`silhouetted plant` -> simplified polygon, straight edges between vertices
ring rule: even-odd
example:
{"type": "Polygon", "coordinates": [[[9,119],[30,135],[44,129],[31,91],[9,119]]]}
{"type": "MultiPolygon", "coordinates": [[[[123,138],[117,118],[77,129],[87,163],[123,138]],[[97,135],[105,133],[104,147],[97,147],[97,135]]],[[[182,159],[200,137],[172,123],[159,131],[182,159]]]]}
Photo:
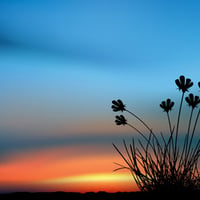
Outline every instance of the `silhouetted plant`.
{"type": "Polygon", "coordinates": [[[114,112],[123,111],[121,112],[125,111],[125,106],[121,100],[119,98],[117,101],[113,100],[112,103],[113,103],[112,108],[114,112]]]}
{"type": "Polygon", "coordinates": [[[177,145],[177,141],[179,126],[180,117],[181,113],[182,105],[185,92],[187,92],[189,88],[193,86],[193,82],[191,82],[191,79],[187,78],[185,81],[185,77],[182,75],[178,78],[180,79],[176,79],[175,82],[178,87],[178,89],[182,91],[181,103],[180,104],[178,116],[177,123],[176,132],[175,145],[175,149],[174,156],[177,157],[177,148],[176,150],[177,145]]]}
{"type": "MultiPolygon", "coordinates": [[[[185,93],[194,85],[189,78],[185,79],[183,75],[174,81],[178,87],[178,89],[182,91],[182,95],[180,103],[176,125],[176,130],[174,132],[175,126],[172,127],[169,113],[172,109],[175,103],[170,99],[161,102],[160,106],[167,115],[170,134],[169,138],[164,137],[162,133],[159,135],[162,137],[158,137],[148,125],[139,117],[137,115],[126,109],[125,105],[120,99],[112,101],[112,108],[114,112],[122,111],[130,114],[142,123],[143,126],[148,130],[149,134],[147,135],[128,122],[124,115],[117,116],[115,121],[117,125],[127,125],[134,129],[138,133],[142,136],[143,140],[138,139],[139,146],[136,145],[134,137],[129,145],[123,139],[124,153],[114,144],[113,145],[116,150],[124,160],[125,164],[114,163],[119,166],[114,171],[122,169],[126,169],[130,171],[139,189],[143,191],[191,191],[200,189],[200,174],[198,166],[198,163],[200,155],[200,138],[195,145],[192,146],[195,131],[200,113],[200,108],[198,111],[191,131],[192,118],[194,111],[200,103],[200,98],[191,94],[185,98],[186,102],[191,108],[191,112],[189,118],[187,131],[184,138],[183,146],[177,144],[179,132],[179,126],[181,111],[185,93]]],[[[198,86],[200,87],[200,82],[198,82],[198,86]]]]}
{"type": "Polygon", "coordinates": [[[127,123],[127,121],[123,115],[119,115],[121,116],[116,116],[116,120],[115,121],[116,125],[126,125],[127,123]]]}
{"type": "Polygon", "coordinates": [[[192,107],[192,111],[196,106],[197,108],[197,106],[200,102],[199,96],[194,96],[191,92],[188,97],[185,98],[185,99],[188,104],[188,105],[192,107]]]}
{"type": "Polygon", "coordinates": [[[188,91],[189,88],[193,86],[193,82],[191,82],[191,79],[187,78],[185,81],[185,77],[182,75],[178,78],[180,79],[176,79],[175,82],[178,87],[179,90],[183,90],[182,91],[184,94],[187,90],[188,91]]]}
{"type": "Polygon", "coordinates": [[[172,101],[170,100],[172,99],[167,99],[166,101],[162,101],[160,105],[161,109],[162,107],[165,113],[166,111],[168,114],[169,110],[170,112],[173,106],[174,106],[174,102],[172,101]]]}

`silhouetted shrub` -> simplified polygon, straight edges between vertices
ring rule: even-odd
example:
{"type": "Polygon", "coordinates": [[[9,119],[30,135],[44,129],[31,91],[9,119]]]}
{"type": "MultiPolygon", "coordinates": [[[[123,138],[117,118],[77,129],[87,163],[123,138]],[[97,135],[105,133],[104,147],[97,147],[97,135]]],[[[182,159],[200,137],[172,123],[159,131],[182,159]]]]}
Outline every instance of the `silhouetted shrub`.
{"type": "MultiPolygon", "coordinates": [[[[141,191],[194,191],[200,189],[200,174],[198,164],[200,153],[200,139],[193,145],[194,136],[200,112],[200,108],[197,112],[193,124],[192,119],[195,110],[200,102],[199,96],[195,96],[191,93],[185,99],[186,103],[191,107],[191,111],[189,117],[187,130],[184,136],[184,141],[183,145],[179,145],[177,141],[179,134],[179,125],[182,107],[186,91],[187,92],[193,86],[193,82],[188,78],[186,79],[182,74],[175,82],[182,94],[178,112],[178,116],[174,126],[171,124],[170,113],[175,103],[170,99],[161,102],[160,106],[167,115],[167,118],[169,126],[169,134],[168,138],[164,137],[162,133],[158,136],[153,131],[142,119],[132,112],[128,110],[122,100],[113,100],[112,108],[114,112],[127,112],[142,123],[149,133],[146,135],[133,125],[129,123],[127,119],[122,115],[117,116],[115,121],[117,125],[126,125],[131,127],[141,136],[143,140],[138,139],[138,146],[133,138],[129,145],[123,139],[124,153],[114,144],[113,145],[124,161],[124,164],[114,163],[119,166],[114,171],[122,169],[126,169],[130,171],[137,185],[141,191]],[[192,123],[194,127],[190,127],[192,123]]],[[[200,82],[198,82],[198,86],[200,87],[200,82]]]]}

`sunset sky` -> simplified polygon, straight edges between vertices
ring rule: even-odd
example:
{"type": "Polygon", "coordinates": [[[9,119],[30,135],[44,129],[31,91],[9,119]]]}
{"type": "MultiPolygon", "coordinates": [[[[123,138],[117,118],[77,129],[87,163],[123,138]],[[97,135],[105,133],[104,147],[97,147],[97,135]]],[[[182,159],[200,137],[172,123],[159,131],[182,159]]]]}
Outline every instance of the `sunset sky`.
{"type": "MultiPolygon", "coordinates": [[[[111,143],[120,145],[123,138],[128,139],[137,134],[128,127],[117,127],[114,122],[115,113],[111,111],[111,103],[113,99],[122,99],[127,106],[151,125],[155,132],[167,134],[167,124],[166,117],[159,107],[160,102],[168,97],[174,100],[176,105],[173,111],[175,118],[180,95],[174,80],[182,74],[192,79],[195,84],[192,91],[200,94],[199,89],[196,84],[200,79],[200,1],[192,0],[77,0],[0,0],[0,192],[27,191],[74,191],[78,192],[99,191],[113,192],[120,191],[134,191],[138,189],[127,171],[112,172],[116,167],[113,162],[122,162],[111,143]]],[[[183,112],[187,112],[189,107],[185,106],[183,112]]],[[[183,121],[187,119],[187,115],[184,115],[183,121]]],[[[200,130],[200,125],[196,131],[200,130]]]]}

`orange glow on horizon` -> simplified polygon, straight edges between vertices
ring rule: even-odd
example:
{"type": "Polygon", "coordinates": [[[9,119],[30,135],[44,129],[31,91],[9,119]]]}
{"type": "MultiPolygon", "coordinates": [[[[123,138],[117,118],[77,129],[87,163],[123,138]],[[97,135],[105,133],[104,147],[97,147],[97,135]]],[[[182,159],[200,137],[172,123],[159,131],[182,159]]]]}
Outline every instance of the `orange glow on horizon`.
{"type": "Polygon", "coordinates": [[[112,162],[121,162],[120,157],[114,152],[110,154],[95,154],[94,146],[87,147],[83,146],[72,146],[74,147],[51,148],[18,154],[5,161],[0,163],[0,192],[4,188],[10,189],[13,191],[59,191],[57,190],[64,191],[87,192],[91,191],[95,192],[100,191],[114,192],[121,191],[135,191],[137,188],[133,180],[131,175],[123,172],[113,172],[116,166],[112,162]]]}

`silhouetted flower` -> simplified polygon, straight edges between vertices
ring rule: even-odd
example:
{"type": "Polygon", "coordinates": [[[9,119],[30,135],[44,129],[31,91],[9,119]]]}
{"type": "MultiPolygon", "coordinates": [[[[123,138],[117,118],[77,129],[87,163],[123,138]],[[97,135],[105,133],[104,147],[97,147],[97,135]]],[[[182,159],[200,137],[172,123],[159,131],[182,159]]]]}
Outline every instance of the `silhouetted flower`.
{"type": "Polygon", "coordinates": [[[187,78],[185,81],[185,77],[182,75],[178,78],[180,79],[176,79],[175,82],[178,87],[179,90],[183,90],[182,91],[184,94],[187,90],[188,91],[189,88],[193,86],[193,81],[192,83],[191,79],[187,78]]]}
{"type": "Polygon", "coordinates": [[[112,104],[112,108],[114,112],[120,111],[124,112],[122,111],[125,111],[125,106],[121,100],[119,98],[117,101],[115,100],[112,101],[113,105],[112,104]]]}
{"type": "Polygon", "coordinates": [[[126,125],[127,123],[127,121],[123,115],[119,115],[121,116],[116,116],[116,120],[115,121],[116,125],[126,125]]]}
{"type": "Polygon", "coordinates": [[[194,96],[191,92],[188,97],[185,98],[185,99],[189,106],[192,106],[193,110],[196,106],[197,108],[197,106],[200,102],[200,100],[199,96],[194,96]]]}
{"type": "Polygon", "coordinates": [[[171,101],[171,99],[167,99],[166,101],[162,101],[160,105],[160,107],[165,111],[163,112],[167,112],[167,113],[171,110],[174,105],[174,103],[175,102],[171,101]]]}
{"type": "Polygon", "coordinates": [[[200,82],[198,82],[198,85],[200,89],[200,82]]]}

